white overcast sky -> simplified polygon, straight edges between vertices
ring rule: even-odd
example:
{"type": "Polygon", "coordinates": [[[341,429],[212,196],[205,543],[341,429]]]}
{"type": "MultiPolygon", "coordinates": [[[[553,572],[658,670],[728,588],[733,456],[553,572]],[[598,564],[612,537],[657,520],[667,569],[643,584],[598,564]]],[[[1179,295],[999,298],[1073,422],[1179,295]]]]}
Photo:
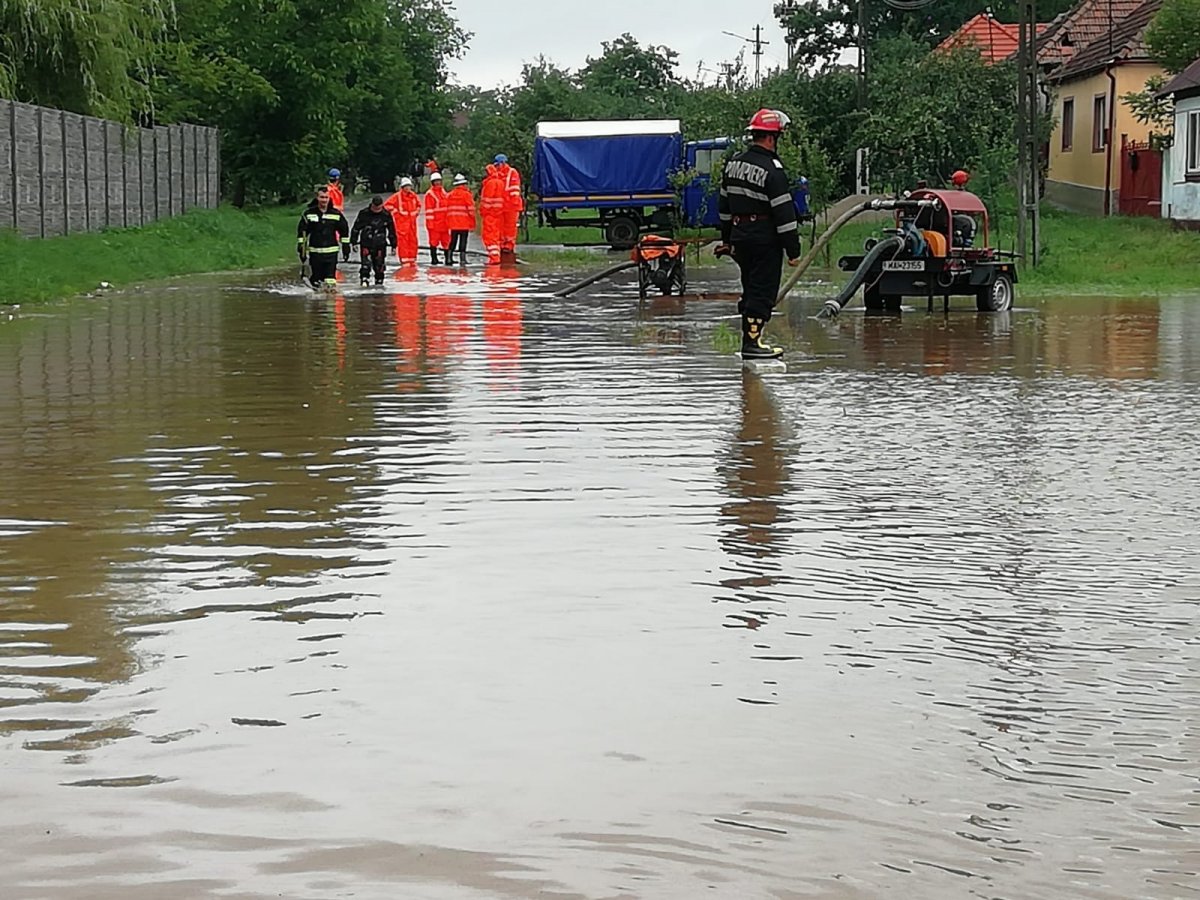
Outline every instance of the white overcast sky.
{"type": "MultiPolygon", "coordinates": [[[[511,3],[494,0],[458,0],[454,3],[460,26],[474,35],[463,59],[449,61],[453,82],[488,88],[518,81],[523,64],[543,55],[563,68],[576,69],[601,52],[601,43],[629,32],[642,44],[667,45],[681,54],[677,74],[694,80],[699,64],[718,71],[718,63],[733,60],[743,46],[747,47],[746,61],[749,74],[754,74],[749,45],[721,33],[726,30],[753,38],[755,24],[763,26],[764,54],[762,58],[763,73],[786,62],[786,49],[782,33],[772,14],[774,0],[590,0],[517,0],[511,3]]],[[[701,73],[707,82],[715,79],[712,73],[701,73]]]]}

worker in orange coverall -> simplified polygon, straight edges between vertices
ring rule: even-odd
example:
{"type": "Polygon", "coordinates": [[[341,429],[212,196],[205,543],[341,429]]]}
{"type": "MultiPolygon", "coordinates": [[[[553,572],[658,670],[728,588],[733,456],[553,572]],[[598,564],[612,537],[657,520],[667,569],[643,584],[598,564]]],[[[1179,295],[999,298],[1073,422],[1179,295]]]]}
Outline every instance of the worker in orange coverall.
{"type": "Polygon", "coordinates": [[[450,250],[446,254],[448,264],[453,264],[456,251],[460,253],[460,265],[467,266],[467,245],[470,232],[474,230],[476,223],[475,201],[468,186],[466,177],[460,173],[454,177],[453,188],[447,197],[447,224],[451,234],[450,250]]]}
{"type": "Polygon", "coordinates": [[[424,198],[425,225],[432,265],[439,265],[439,249],[445,253],[445,264],[450,265],[450,235],[447,220],[447,205],[448,195],[443,186],[443,176],[436,170],[431,176],[431,186],[424,198]]]}
{"type": "Polygon", "coordinates": [[[496,165],[489,165],[481,190],[479,206],[482,223],[482,238],[488,257],[488,265],[499,264],[501,260],[501,244],[504,227],[504,214],[505,192],[504,181],[496,165]]]}
{"type": "Polygon", "coordinates": [[[509,164],[508,157],[504,154],[497,154],[493,163],[503,184],[504,194],[502,227],[500,245],[502,262],[512,263],[516,260],[515,252],[520,216],[524,209],[520,172],[509,164]]]}
{"type": "Polygon", "coordinates": [[[401,265],[415,265],[417,261],[418,247],[417,222],[421,207],[421,201],[415,190],[413,180],[407,176],[401,179],[400,190],[387,199],[383,205],[392,212],[397,236],[397,252],[401,265]]]}
{"type": "Polygon", "coordinates": [[[344,195],[342,187],[340,170],[336,168],[331,168],[328,173],[329,181],[327,188],[332,205],[339,210],[344,210],[344,195]]]}

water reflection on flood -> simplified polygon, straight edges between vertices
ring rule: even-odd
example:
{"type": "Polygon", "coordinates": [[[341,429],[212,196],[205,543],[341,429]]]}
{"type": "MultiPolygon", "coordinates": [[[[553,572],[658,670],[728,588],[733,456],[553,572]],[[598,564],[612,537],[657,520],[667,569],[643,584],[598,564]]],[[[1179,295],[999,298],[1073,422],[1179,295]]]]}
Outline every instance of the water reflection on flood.
{"type": "Polygon", "coordinates": [[[618,288],[553,301],[560,280],[508,270],[397,275],[384,291],[348,289],[323,298],[272,282],[201,280],[23,314],[0,328],[0,647],[1,895],[24,898],[363,897],[1002,897],[1177,898],[1200,892],[1200,674],[1199,302],[1061,297],[995,316],[962,310],[811,321],[812,304],[796,304],[772,326],[792,350],[787,374],[755,374],[713,349],[713,331],[734,312],[728,300],[634,302],[618,288]]]}

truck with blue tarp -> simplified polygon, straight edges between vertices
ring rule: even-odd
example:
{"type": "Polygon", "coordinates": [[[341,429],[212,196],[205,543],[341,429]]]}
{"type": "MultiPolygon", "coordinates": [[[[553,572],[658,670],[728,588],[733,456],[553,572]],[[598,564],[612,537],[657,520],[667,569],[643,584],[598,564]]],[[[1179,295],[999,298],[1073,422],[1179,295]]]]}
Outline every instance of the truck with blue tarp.
{"type": "Polygon", "coordinates": [[[642,233],[653,230],[669,231],[677,224],[693,227],[718,227],[718,212],[715,194],[711,187],[711,173],[735,141],[729,138],[684,142],[680,120],[544,121],[537,126],[531,184],[539,225],[599,227],[609,245],[623,250],[632,247],[642,233]],[[680,171],[691,171],[694,177],[678,192],[672,178],[680,171]]]}

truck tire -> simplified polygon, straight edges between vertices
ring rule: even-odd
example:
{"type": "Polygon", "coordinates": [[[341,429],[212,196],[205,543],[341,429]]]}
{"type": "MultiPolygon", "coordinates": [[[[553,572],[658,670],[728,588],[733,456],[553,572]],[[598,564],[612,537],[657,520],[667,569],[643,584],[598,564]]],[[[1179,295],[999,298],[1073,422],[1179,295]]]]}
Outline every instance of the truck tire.
{"type": "Polygon", "coordinates": [[[614,250],[629,250],[637,243],[640,233],[640,225],[634,218],[627,216],[617,216],[608,220],[605,231],[606,240],[614,250]]]}

